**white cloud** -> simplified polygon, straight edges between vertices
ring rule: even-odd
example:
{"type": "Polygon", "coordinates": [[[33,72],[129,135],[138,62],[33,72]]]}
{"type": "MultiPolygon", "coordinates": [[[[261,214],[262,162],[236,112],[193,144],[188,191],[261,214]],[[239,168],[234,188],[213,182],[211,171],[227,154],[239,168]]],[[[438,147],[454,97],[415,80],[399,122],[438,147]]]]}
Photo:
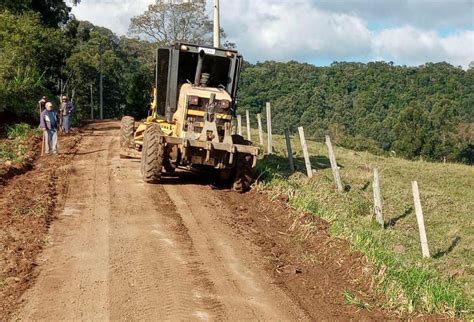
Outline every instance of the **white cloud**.
{"type": "MultiPolygon", "coordinates": [[[[247,10],[236,15],[236,5],[228,11],[233,13],[226,18],[224,13],[222,21],[224,29],[228,30],[229,38],[237,43],[244,53],[248,55],[252,60],[275,59],[279,60],[298,59],[308,60],[316,55],[328,57],[350,57],[355,51],[359,54],[368,54],[370,49],[370,32],[365,21],[355,16],[324,11],[313,6],[307,1],[295,3],[282,3],[276,4],[265,0],[256,2],[240,1],[246,5],[240,5],[247,10]],[[239,33],[239,29],[245,30],[239,33]]],[[[228,10],[223,6],[224,12],[228,10]]]]}
{"type": "Polygon", "coordinates": [[[443,38],[433,31],[425,31],[408,26],[383,30],[375,34],[373,38],[373,54],[378,57],[393,60],[397,62],[403,61],[409,64],[421,64],[427,61],[437,62],[446,60],[455,65],[461,65],[466,68],[470,61],[474,60],[474,31],[463,31],[443,38]]]}
{"type": "MultiPolygon", "coordinates": [[[[474,0],[389,0],[385,1],[363,0],[330,1],[326,0],[221,0],[221,23],[227,34],[229,40],[237,43],[239,49],[247,60],[254,62],[272,59],[281,61],[296,60],[311,62],[319,60],[339,61],[350,60],[367,61],[376,59],[391,60],[398,64],[415,65],[430,61],[435,62],[444,61],[465,67],[474,59],[474,24],[473,20],[474,0]],[[444,28],[441,34],[438,28],[444,28]]],[[[126,34],[131,17],[143,12],[153,0],[82,0],[81,4],[72,10],[79,19],[87,20],[106,27],[121,35],[126,34]]]]}
{"type": "Polygon", "coordinates": [[[143,13],[150,4],[154,3],[154,0],[81,0],[80,4],[73,8],[72,12],[79,20],[87,20],[93,23],[107,28],[120,35],[124,35],[127,33],[131,17],[143,13]]]}
{"type": "MultiPolygon", "coordinates": [[[[336,61],[351,60],[391,60],[398,64],[417,65],[430,61],[435,62],[444,61],[465,67],[474,59],[474,31],[470,30],[459,31],[444,37],[440,36],[436,30],[424,29],[410,25],[376,30],[370,30],[368,21],[355,14],[344,13],[321,9],[311,0],[300,0],[295,2],[262,0],[258,1],[242,0],[223,3],[223,27],[228,32],[230,40],[235,41],[248,60],[252,61],[269,59],[315,61],[319,59],[336,61]]],[[[359,3],[363,1],[353,1],[359,3]]]]}
{"type": "Polygon", "coordinates": [[[410,25],[422,29],[455,28],[472,28],[474,23],[474,0],[342,0],[311,0],[312,4],[326,10],[343,13],[354,14],[373,23],[387,26],[402,25],[410,25]]]}

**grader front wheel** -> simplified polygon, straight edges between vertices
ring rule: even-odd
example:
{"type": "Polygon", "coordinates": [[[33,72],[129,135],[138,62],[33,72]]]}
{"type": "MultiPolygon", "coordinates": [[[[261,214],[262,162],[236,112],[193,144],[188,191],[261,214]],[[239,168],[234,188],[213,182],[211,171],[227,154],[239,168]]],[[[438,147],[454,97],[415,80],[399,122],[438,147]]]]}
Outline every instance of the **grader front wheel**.
{"type": "Polygon", "coordinates": [[[165,143],[162,138],[163,134],[162,130],[158,124],[151,123],[147,127],[144,134],[144,140],[142,152],[142,159],[141,166],[142,174],[144,182],[149,183],[158,183],[161,177],[165,151],[165,143]]]}

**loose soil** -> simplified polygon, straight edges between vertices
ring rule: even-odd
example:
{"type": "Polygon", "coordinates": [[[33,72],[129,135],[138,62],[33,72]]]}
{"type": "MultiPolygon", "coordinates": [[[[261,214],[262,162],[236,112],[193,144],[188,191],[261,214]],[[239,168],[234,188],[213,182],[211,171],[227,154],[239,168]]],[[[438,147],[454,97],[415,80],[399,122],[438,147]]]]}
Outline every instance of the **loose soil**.
{"type": "Polygon", "coordinates": [[[53,171],[45,171],[47,164],[11,180],[2,191],[2,206],[12,210],[20,203],[28,214],[33,209],[47,209],[28,216],[15,210],[2,211],[2,221],[19,222],[1,241],[11,250],[5,252],[12,261],[6,270],[6,287],[2,287],[2,297],[10,304],[2,306],[1,319],[8,316],[16,304],[20,306],[10,317],[15,319],[66,320],[78,319],[89,320],[119,319],[150,320],[264,320],[383,319],[396,317],[381,310],[374,294],[371,268],[360,254],[351,251],[347,242],[329,236],[327,223],[311,216],[297,214],[287,207],[285,200],[272,200],[266,193],[255,191],[243,194],[221,189],[214,189],[207,174],[180,172],[165,177],[160,185],[145,185],[140,178],[139,160],[119,159],[119,122],[100,122],[87,125],[72,162],[69,155],[51,162],[53,171]],[[343,292],[356,295],[367,309],[345,304],[343,292]],[[38,278],[17,302],[17,296],[26,289],[34,277],[38,278]],[[55,209],[59,212],[45,239],[55,209]],[[25,196],[23,202],[12,202],[20,195],[25,196]],[[38,257],[34,256],[44,244],[44,252],[38,257]],[[36,201],[43,206],[32,208],[36,201]]]}
{"type": "Polygon", "coordinates": [[[32,137],[29,142],[29,153],[23,162],[10,165],[1,164],[0,169],[0,308],[0,321],[9,316],[14,308],[20,295],[31,285],[38,273],[34,268],[38,265],[37,256],[43,247],[48,243],[47,236],[48,228],[55,215],[55,209],[61,207],[67,185],[68,170],[67,166],[70,162],[76,150],[76,146],[81,136],[77,133],[67,136],[60,136],[59,143],[61,150],[61,155],[40,157],[41,139],[32,137]]]}

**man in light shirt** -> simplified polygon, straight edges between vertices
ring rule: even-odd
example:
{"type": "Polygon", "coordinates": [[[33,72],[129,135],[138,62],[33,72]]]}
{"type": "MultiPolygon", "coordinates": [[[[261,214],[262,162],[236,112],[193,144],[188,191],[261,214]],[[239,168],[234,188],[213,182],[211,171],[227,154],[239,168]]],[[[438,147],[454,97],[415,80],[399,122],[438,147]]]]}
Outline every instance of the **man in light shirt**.
{"type": "Polygon", "coordinates": [[[58,154],[58,138],[57,134],[59,125],[58,114],[53,110],[53,106],[51,102],[47,102],[45,105],[45,110],[41,113],[40,118],[40,127],[43,131],[44,141],[43,139],[44,145],[44,150],[45,154],[58,154]]]}

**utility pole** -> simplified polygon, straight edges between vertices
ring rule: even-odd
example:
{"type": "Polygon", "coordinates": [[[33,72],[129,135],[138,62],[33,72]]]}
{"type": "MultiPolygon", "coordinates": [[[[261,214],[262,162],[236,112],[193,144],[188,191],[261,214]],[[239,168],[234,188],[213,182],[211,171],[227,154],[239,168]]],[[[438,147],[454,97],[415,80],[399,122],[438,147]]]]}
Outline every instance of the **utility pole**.
{"type": "Polygon", "coordinates": [[[100,59],[99,63],[100,81],[100,119],[103,119],[103,82],[102,63],[102,43],[100,40],[99,47],[99,51],[100,59]]]}
{"type": "Polygon", "coordinates": [[[214,0],[214,47],[216,48],[220,48],[220,26],[219,7],[219,0],[214,0]]]}
{"type": "Polygon", "coordinates": [[[102,53],[100,56],[100,119],[103,119],[103,82],[102,65],[102,53]]]}
{"type": "Polygon", "coordinates": [[[93,86],[94,85],[90,84],[90,98],[91,102],[90,100],[91,114],[91,120],[95,119],[94,118],[93,101],[93,86]]]}

